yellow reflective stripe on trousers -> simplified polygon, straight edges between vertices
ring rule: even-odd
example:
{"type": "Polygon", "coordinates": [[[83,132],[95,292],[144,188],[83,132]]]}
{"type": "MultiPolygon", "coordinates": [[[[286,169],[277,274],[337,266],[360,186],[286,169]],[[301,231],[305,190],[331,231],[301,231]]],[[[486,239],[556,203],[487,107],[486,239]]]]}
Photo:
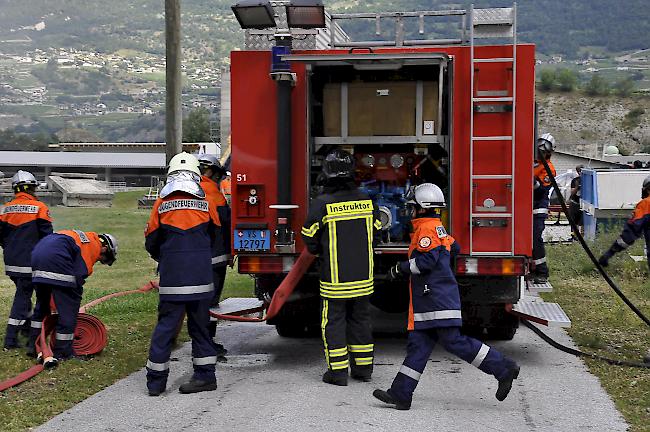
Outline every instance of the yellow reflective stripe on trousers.
{"type": "Polygon", "coordinates": [[[319,294],[324,298],[337,299],[341,299],[358,297],[372,294],[374,290],[372,287],[361,290],[354,290],[337,292],[333,292],[321,289],[319,294]]]}
{"type": "Polygon", "coordinates": [[[349,362],[346,358],[346,360],[337,362],[332,362],[329,364],[331,369],[334,370],[345,369],[349,367],[349,362]]]}
{"type": "Polygon", "coordinates": [[[380,220],[376,220],[374,223],[374,225],[375,229],[379,230],[380,228],[381,230],[382,224],[380,220]]]}
{"type": "Polygon", "coordinates": [[[356,365],[362,366],[367,365],[372,365],[373,361],[373,357],[360,357],[354,359],[356,365]]]}
{"type": "Polygon", "coordinates": [[[348,345],[349,352],[354,353],[368,352],[372,352],[374,349],[374,344],[369,344],[365,345],[348,345]]]}
{"type": "Polygon", "coordinates": [[[343,288],[355,288],[361,286],[367,286],[373,283],[373,279],[369,277],[369,279],[357,281],[343,282],[331,283],[333,282],[320,281],[320,286],[326,288],[330,289],[343,288]]]}
{"type": "Polygon", "coordinates": [[[357,284],[357,285],[348,286],[334,285],[325,285],[321,284],[321,289],[323,290],[335,292],[347,291],[351,291],[370,288],[374,285],[373,281],[368,281],[366,282],[357,284]]]}
{"type": "Polygon", "coordinates": [[[323,299],[323,307],[321,324],[322,334],[322,339],[323,339],[325,355],[326,359],[326,363],[329,364],[329,360],[328,347],[325,330],[328,322],[328,300],[323,299]]]}
{"type": "Polygon", "coordinates": [[[348,354],[347,346],[343,348],[333,349],[327,350],[329,351],[329,355],[330,357],[343,356],[348,354]]]}

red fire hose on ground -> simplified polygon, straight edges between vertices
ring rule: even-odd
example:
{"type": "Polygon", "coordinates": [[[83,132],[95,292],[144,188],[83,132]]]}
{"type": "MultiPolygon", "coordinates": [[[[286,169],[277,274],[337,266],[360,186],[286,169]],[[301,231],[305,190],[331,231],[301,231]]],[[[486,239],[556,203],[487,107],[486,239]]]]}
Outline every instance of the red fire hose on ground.
{"type": "Polygon", "coordinates": [[[316,257],[311,254],[305,249],[298,258],[289,272],[274,293],[264,317],[252,317],[244,316],[251,314],[264,311],[266,305],[251,309],[239,311],[235,314],[221,314],[210,311],[210,315],[215,318],[228,321],[247,322],[262,322],[271,319],[277,315],[308,269],[316,257]]]}
{"type": "MultiPolygon", "coordinates": [[[[106,328],[100,319],[86,313],[88,309],[112,298],[139,293],[145,293],[157,289],[158,283],[151,281],[139,289],[114,293],[102,297],[92,301],[80,308],[74,335],[73,350],[76,356],[84,356],[98,354],[107,346],[108,334],[106,328]]],[[[36,342],[36,349],[43,364],[38,364],[16,376],[0,383],[0,392],[20,384],[32,378],[45,369],[53,368],[57,365],[57,361],[53,356],[52,350],[54,343],[54,337],[56,322],[56,315],[50,315],[44,320],[40,335],[36,342]]]]}

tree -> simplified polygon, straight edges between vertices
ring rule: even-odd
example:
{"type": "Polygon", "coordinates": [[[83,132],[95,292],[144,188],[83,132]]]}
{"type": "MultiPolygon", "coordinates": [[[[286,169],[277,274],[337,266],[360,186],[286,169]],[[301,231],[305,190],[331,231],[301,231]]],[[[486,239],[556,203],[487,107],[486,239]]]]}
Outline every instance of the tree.
{"type": "Polygon", "coordinates": [[[615,83],[614,88],[616,94],[621,97],[628,97],[634,92],[635,88],[635,84],[633,80],[629,78],[625,78],[615,83]]]}
{"type": "Polygon", "coordinates": [[[190,142],[194,143],[199,142],[206,142],[210,141],[210,123],[209,119],[210,113],[206,108],[200,108],[190,111],[188,117],[183,120],[183,142],[190,142]]]}
{"type": "Polygon", "coordinates": [[[556,71],[556,79],[560,90],[564,92],[570,92],[574,91],[577,85],[578,79],[577,74],[573,71],[569,69],[561,68],[556,71]]]}
{"type": "Polygon", "coordinates": [[[609,94],[610,88],[609,83],[603,77],[598,74],[594,74],[591,79],[586,85],[584,89],[586,94],[590,96],[601,96],[609,94]]]}
{"type": "Polygon", "coordinates": [[[540,85],[539,83],[540,90],[547,92],[552,91],[555,87],[556,83],[556,79],[555,72],[548,69],[546,69],[541,71],[540,78],[540,85]]]}

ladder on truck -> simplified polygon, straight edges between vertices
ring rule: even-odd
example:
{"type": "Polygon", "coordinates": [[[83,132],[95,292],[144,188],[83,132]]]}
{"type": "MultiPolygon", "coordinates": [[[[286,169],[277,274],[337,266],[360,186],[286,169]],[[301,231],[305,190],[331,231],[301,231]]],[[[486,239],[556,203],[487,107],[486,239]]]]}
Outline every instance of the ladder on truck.
{"type": "Polygon", "coordinates": [[[517,50],[516,25],[516,3],[513,7],[505,8],[476,9],[472,6],[469,12],[469,22],[471,62],[471,102],[470,125],[470,229],[469,247],[471,255],[514,256],[515,232],[514,226],[515,218],[515,186],[514,182],[515,166],[515,125],[517,76],[516,72],[517,50]],[[496,174],[477,174],[476,146],[486,146],[496,142],[510,142],[511,162],[509,171],[496,174]],[[474,229],[482,227],[495,227],[508,228],[510,236],[510,250],[475,250],[474,229]],[[501,89],[481,90],[477,88],[477,76],[481,66],[485,64],[499,64],[512,69],[512,78],[501,89]],[[495,202],[486,203],[476,203],[475,192],[479,185],[476,182],[509,181],[510,189],[510,202],[498,206],[495,202]],[[476,123],[477,116],[493,116],[496,115],[511,115],[511,130],[509,135],[486,135],[476,123]],[[475,53],[476,39],[490,39],[506,39],[512,53],[510,57],[476,57],[475,53]]]}

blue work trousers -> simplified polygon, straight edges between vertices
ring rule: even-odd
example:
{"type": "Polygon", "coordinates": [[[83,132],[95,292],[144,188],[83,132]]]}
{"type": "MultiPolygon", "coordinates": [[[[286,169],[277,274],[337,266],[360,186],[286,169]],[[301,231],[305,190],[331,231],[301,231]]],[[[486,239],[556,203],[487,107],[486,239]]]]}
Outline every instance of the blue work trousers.
{"type": "Polygon", "coordinates": [[[45,284],[35,283],[36,297],[37,301],[32,318],[30,338],[30,344],[34,343],[40,333],[44,318],[50,314],[50,300],[53,299],[58,314],[55,337],[55,343],[53,351],[54,357],[60,360],[71,358],[74,354],[73,349],[74,336],[83,290],[82,286],[72,287],[45,284]]]}
{"type": "Polygon", "coordinates": [[[193,378],[201,381],[216,382],[215,367],[217,354],[215,345],[208,333],[210,300],[196,300],[195,301],[179,302],[160,301],[158,309],[158,322],[153,332],[147,365],[147,386],[150,391],[161,392],[165,390],[169,371],[169,363],[173,341],[185,314],[187,315],[188,332],[192,342],[192,350],[194,373],[193,378]]]}
{"type": "MultiPolygon", "coordinates": [[[[213,281],[215,289],[213,298],[211,304],[214,308],[219,305],[225,282],[226,273],[227,269],[226,264],[221,266],[213,266],[213,281]]],[[[209,333],[212,340],[216,336],[216,332],[217,322],[212,320],[209,325],[209,333]]]]}
{"type": "Polygon", "coordinates": [[[409,331],[406,357],[390,388],[390,393],[396,398],[402,401],[410,401],[436,343],[440,343],[444,349],[488,374],[492,375],[499,380],[506,377],[514,362],[504,357],[501,353],[473,338],[461,334],[459,327],[442,327],[409,331]]]}
{"type": "Polygon", "coordinates": [[[534,214],[533,217],[533,261],[535,265],[534,273],[540,276],[548,277],[549,273],[546,258],[545,247],[543,239],[543,232],[545,228],[545,221],[548,215],[544,214],[534,214]]]}
{"type": "Polygon", "coordinates": [[[9,317],[5,339],[5,346],[10,347],[15,347],[18,343],[18,334],[20,330],[29,325],[30,318],[32,313],[32,303],[31,301],[34,289],[30,276],[25,278],[19,277],[12,277],[11,279],[16,286],[16,290],[11,310],[9,317]]]}

